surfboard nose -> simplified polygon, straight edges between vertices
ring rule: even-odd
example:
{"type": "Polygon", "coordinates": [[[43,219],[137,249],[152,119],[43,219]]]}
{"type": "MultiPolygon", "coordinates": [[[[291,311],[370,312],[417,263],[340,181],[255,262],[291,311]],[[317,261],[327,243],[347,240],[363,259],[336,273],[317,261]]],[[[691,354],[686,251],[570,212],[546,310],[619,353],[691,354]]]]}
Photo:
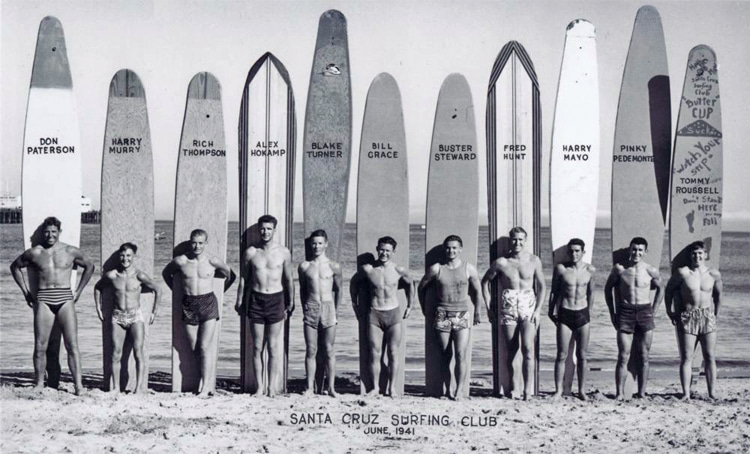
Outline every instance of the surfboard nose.
{"type": "Polygon", "coordinates": [[[39,29],[32,73],[31,86],[42,88],[72,88],[72,79],[68,61],[63,27],[59,20],[52,16],[48,16],[41,20],[39,29]]]}
{"type": "Polygon", "coordinates": [[[596,33],[594,25],[590,22],[584,19],[578,19],[571,21],[567,27],[566,35],[570,37],[583,37],[594,38],[596,33]]]}

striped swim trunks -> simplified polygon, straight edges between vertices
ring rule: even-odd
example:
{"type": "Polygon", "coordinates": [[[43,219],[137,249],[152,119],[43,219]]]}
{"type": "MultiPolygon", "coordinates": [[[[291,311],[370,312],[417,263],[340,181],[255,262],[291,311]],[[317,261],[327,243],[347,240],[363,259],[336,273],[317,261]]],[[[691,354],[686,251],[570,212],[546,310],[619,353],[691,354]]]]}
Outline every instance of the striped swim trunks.
{"type": "Polygon", "coordinates": [[[716,318],[712,307],[702,307],[691,310],[685,311],[679,313],[679,322],[685,333],[697,336],[711,333],[716,330],[716,318]]]}
{"type": "Polygon", "coordinates": [[[73,296],[71,288],[49,288],[47,289],[40,289],[37,291],[36,298],[37,302],[46,304],[55,315],[62,307],[65,303],[73,300],[73,296]]]}
{"type": "Polygon", "coordinates": [[[197,325],[209,320],[219,320],[218,300],[212,291],[211,293],[200,295],[185,295],[182,302],[183,315],[182,320],[189,325],[197,325]]]}

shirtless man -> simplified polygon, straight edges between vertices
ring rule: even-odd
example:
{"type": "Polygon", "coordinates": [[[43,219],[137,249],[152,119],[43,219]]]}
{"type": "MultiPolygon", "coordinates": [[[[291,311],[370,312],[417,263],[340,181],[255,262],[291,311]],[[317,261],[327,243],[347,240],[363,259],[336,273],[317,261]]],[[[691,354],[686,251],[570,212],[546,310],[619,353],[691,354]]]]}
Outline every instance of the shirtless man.
{"type": "Polygon", "coordinates": [[[658,270],[644,261],[648,246],[647,239],[636,237],[630,241],[628,262],[623,265],[617,264],[613,267],[605,286],[604,292],[612,323],[617,331],[618,355],[616,370],[616,400],[624,400],[627,365],[635,335],[641,350],[636,353],[636,371],[638,378],[638,390],[637,397],[641,398],[645,397],[649,370],[649,354],[653,336],[654,316],[663,298],[663,283],[658,270]],[[656,290],[652,303],[649,298],[651,288],[656,290]]]}
{"type": "Polygon", "coordinates": [[[696,343],[700,342],[704,359],[704,366],[709,398],[715,399],[714,388],[717,372],[715,359],[716,325],[720,304],[722,288],[722,280],[719,271],[708,267],[705,263],[707,256],[705,245],[701,240],[690,244],[690,266],[681,267],[669,281],[666,291],[666,310],[672,322],[676,327],[678,344],[680,355],[680,377],[683,393],[682,400],[689,400],[692,375],[691,364],[696,343]]]}
{"type": "MultiPolygon", "coordinates": [[[[524,250],[527,233],[522,227],[516,226],[509,231],[510,249],[506,255],[495,260],[482,278],[482,289],[491,322],[495,323],[495,312],[491,306],[491,292],[490,283],[499,276],[499,287],[498,294],[503,302],[498,301],[499,311],[499,320],[506,343],[509,349],[506,356],[509,375],[513,376],[513,360],[519,347],[519,339],[523,359],[522,370],[524,384],[523,399],[528,400],[533,393],[532,387],[535,362],[534,351],[536,334],[540,321],[540,312],[546,290],[541,261],[538,257],[524,250]]],[[[512,390],[505,390],[506,397],[512,396],[512,390]]]]}
{"type": "MultiPolygon", "coordinates": [[[[62,231],[60,221],[54,217],[47,217],[42,224],[43,243],[25,251],[14,260],[10,266],[13,278],[22,291],[25,299],[34,312],[34,327],[35,343],[33,356],[36,382],[36,388],[40,389],[44,388],[44,377],[47,361],[46,352],[54,324],[58,323],[61,328],[65,346],[68,353],[68,365],[74,380],[76,395],[82,395],[83,389],[77,335],[77,318],[74,305],[93,274],[95,266],[79,249],[59,241],[59,237],[62,231]],[[22,269],[27,267],[34,271],[38,278],[38,289],[34,295],[27,285],[22,269]],[[83,268],[83,273],[74,294],[71,292],[70,283],[74,266],[83,268]]],[[[51,377],[49,381],[57,380],[51,377]]]]}
{"type": "Polygon", "coordinates": [[[468,380],[469,368],[467,362],[471,326],[480,323],[479,303],[482,298],[481,288],[476,268],[460,258],[463,246],[462,239],[456,235],[449,235],[443,242],[445,257],[444,263],[436,263],[429,268],[418,285],[418,295],[423,313],[426,317],[426,294],[429,286],[434,284],[436,300],[434,319],[434,328],[438,334],[442,356],[443,380],[446,396],[455,400],[461,400],[465,394],[464,387],[468,380]],[[455,372],[456,386],[455,395],[450,395],[451,379],[450,362],[455,350],[455,372]],[[470,303],[474,305],[474,316],[473,323],[469,320],[470,303]]]}
{"type": "Polygon", "coordinates": [[[97,283],[94,289],[94,296],[97,313],[100,320],[105,323],[111,323],[112,347],[110,392],[120,393],[120,365],[123,344],[126,337],[129,333],[133,342],[133,351],[136,367],[136,393],[144,392],[148,386],[144,363],[145,320],[140,305],[140,296],[142,289],[154,293],[154,299],[152,311],[148,316],[149,325],[153,324],[155,318],[157,307],[161,297],[161,289],[150,277],[140,270],[132,266],[137,256],[137,245],[128,242],[122,244],[119,249],[119,264],[117,268],[105,273],[97,283]],[[110,319],[105,321],[102,309],[102,293],[109,287],[113,293],[114,307],[110,319]]]}
{"type": "Polygon", "coordinates": [[[262,215],[257,222],[260,238],[259,244],[251,245],[243,254],[243,267],[246,275],[240,277],[235,309],[241,314],[244,300],[245,315],[250,319],[253,339],[253,366],[257,387],[253,394],[261,393],[273,397],[281,390],[286,388],[279,383],[284,360],[283,328],[285,319],[291,316],[294,310],[294,291],[292,258],[289,250],[274,240],[278,220],[270,215],[262,215]],[[268,360],[267,369],[263,364],[263,352],[266,345],[268,349],[268,360]],[[245,281],[249,281],[249,289],[245,290],[245,281]],[[266,384],[264,370],[268,375],[268,383],[266,384]]]}
{"type": "Polygon", "coordinates": [[[567,249],[569,261],[555,266],[553,274],[549,303],[549,317],[557,327],[557,352],[555,366],[555,392],[552,397],[556,400],[562,396],[565,367],[571,336],[576,340],[576,350],[579,396],[580,400],[587,400],[585,388],[587,365],[587,351],[589,342],[590,320],[590,312],[593,305],[594,275],[595,269],[592,265],[582,261],[585,251],[585,244],[583,240],[574,237],[568,242],[567,249]]]}
{"type": "Polygon", "coordinates": [[[175,257],[163,270],[162,275],[167,286],[174,291],[174,278],[178,277],[184,293],[182,304],[182,318],[190,344],[200,368],[199,397],[206,397],[214,393],[215,387],[215,378],[213,373],[215,366],[215,353],[211,347],[215,338],[216,322],[219,318],[218,300],[213,292],[214,278],[217,273],[225,279],[224,292],[233,284],[236,275],[220,258],[203,253],[209,240],[207,232],[201,229],[194,229],[190,235],[191,251],[175,257]]]}
{"type": "Polygon", "coordinates": [[[369,375],[364,382],[369,395],[378,395],[377,383],[380,371],[381,348],[384,336],[387,347],[389,377],[386,396],[398,397],[400,391],[394,387],[401,366],[399,362],[403,328],[402,322],[407,318],[411,310],[412,300],[412,281],[407,270],[390,260],[396,251],[397,242],[390,236],[379,238],[376,250],[379,258],[372,264],[365,264],[354,276],[350,284],[350,294],[357,318],[367,323],[367,342],[369,350],[369,375]],[[406,298],[406,309],[402,313],[397,295],[399,288],[403,288],[406,298]],[[369,296],[366,301],[359,301],[359,290],[366,290],[369,296]]]}

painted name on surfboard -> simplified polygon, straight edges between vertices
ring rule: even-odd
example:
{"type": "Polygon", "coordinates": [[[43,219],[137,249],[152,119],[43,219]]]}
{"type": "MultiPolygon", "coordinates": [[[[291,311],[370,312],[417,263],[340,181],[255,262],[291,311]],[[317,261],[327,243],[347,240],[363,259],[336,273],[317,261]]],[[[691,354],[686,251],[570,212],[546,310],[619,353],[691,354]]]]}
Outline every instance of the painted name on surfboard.
{"type": "Polygon", "coordinates": [[[60,154],[75,153],[75,146],[59,145],[59,139],[56,137],[47,137],[43,138],[39,138],[39,146],[27,146],[27,155],[52,154],[60,154]]]}
{"type": "Polygon", "coordinates": [[[108,149],[108,153],[112,154],[135,153],[140,153],[141,149],[142,138],[120,137],[112,138],[110,145],[108,149]]]}
{"type": "Polygon", "coordinates": [[[182,148],[183,156],[195,156],[218,157],[226,157],[226,150],[211,148],[215,145],[213,140],[198,140],[194,139],[192,142],[192,148],[182,148]]]}
{"type": "Polygon", "coordinates": [[[502,155],[502,160],[524,160],[526,155],[526,145],[515,145],[507,144],[502,147],[504,152],[502,155]],[[524,153],[518,153],[522,151],[524,153]]]}
{"type": "Polygon", "coordinates": [[[344,145],[340,142],[312,142],[311,146],[312,150],[307,150],[306,153],[308,157],[315,158],[343,158],[343,153],[344,145]]]}
{"type": "Polygon", "coordinates": [[[654,158],[652,154],[642,155],[649,152],[648,145],[628,145],[624,144],[620,146],[619,153],[625,153],[623,154],[613,154],[613,162],[635,163],[646,162],[654,162],[654,158]]]}
{"type": "Polygon", "coordinates": [[[367,152],[367,157],[371,159],[397,159],[399,155],[399,151],[394,149],[391,143],[387,142],[372,142],[370,151],[367,152]]]}
{"type": "Polygon", "coordinates": [[[591,151],[591,145],[563,145],[562,148],[563,154],[564,152],[563,159],[565,161],[587,161],[589,158],[588,152],[589,154],[591,151]]]}
{"type": "Polygon", "coordinates": [[[434,156],[434,161],[469,160],[475,160],[477,157],[476,152],[473,151],[473,145],[469,144],[438,144],[438,150],[434,156]]]}
{"type": "Polygon", "coordinates": [[[264,157],[283,156],[286,154],[286,149],[282,148],[278,146],[279,141],[258,141],[253,149],[249,150],[250,156],[264,157]]]}

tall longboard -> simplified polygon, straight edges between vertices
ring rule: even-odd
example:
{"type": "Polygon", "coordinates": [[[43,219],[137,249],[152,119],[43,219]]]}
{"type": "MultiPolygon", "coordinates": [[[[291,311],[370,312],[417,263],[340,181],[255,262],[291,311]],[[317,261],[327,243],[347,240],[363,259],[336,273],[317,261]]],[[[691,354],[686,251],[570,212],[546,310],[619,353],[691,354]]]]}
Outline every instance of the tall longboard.
{"type": "MultiPolygon", "coordinates": [[[[454,72],[446,78],[441,87],[437,103],[429,162],[426,213],[425,269],[444,260],[443,240],[449,235],[459,235],[463,242],[462,260],[476,266],[477,260],[478,232],[478,179],[477,142],[473,103],[470,89],[465,77],[454,72]]],[[[447,393],[442,377],[440,342],[434,328],[436,301],[434,286],[430,286],[426,295],[425,314],[425,346],[426,394],[430,396],[442,396],[447,393]]],[[[469,396],[469,388],[471,365],[471,338],[466,358],[469,372],[466,376],[465,396],[469,396]]],[[[474,307],[469,303],[469,321],[473,323],[474,307]]],[[[455,390],[455,379],[451,376],[451,393],[455,390]]]]}
{"type": "MultiPolygon", "coordinates": [[[[364,115],[360,149],[357,200],[357,260],[358,268],[366,264],[372,264],[377,258],[374,252],[379,238],[387,235],[393,237],[398,244],[393,262],[409,270],[409,218],[408,165],[404,124],[400,91],[395,80],[390,74],[380,73],[373,81],[368,92],[364,115]]],[[[361,388],[362,392],[369,392],[377,386],[382,395],[387,389],[389,373],[385,339],[381,351],[381,374],[376,379],[369,374],[369,350],[367,341],[368,317],[364,315],[359,321],[359,343],[361,388]]],[[[406,345],[406,322],[401,322],[401,348],[399,354],[400,367],[394,388],[403,395],[406,345]]],[[[400,313],[402,317],[406,309],[406,298],[399,288],[400,313]]],[[[368,301],[369,291],[363,290],[360,302],[368,301]]],[[[362,305],[365,313],[372,309],[362,305]]]]}
{"type": "MultiPolygon", "coordinates": [[[[25,125],[22,166],[22,195],[24,247],[28,249],[42,242],[42,221],[49,216],[56,216],[61,222],[62,230],[59,241],[78,247],[80,238],[82,183],[82,161],[77,111],[62,24],[55,18],[47,15],[40,23],[30,85],[25,125]]],[[[50,337],[47,353],[47,370],[49,386],[57,388],[61,371],[59,360],[61,332],[57,324],[50,337]]],[[[35,295],[38,289],[38,277],[33,270],[27,269],[30,289],[35,295]]],[[[71,289],[76,290],[76,272],[71,275],[71,289]]]]}
{"type": "MultiPolygon", "coordinates": [[[[334,261],[340,261],[347,202],[350,166],[352,117],[351,112],[351,88],[348,49],[347,24],[343,14],[335,10],[328,10],[320,18],[307,100],[303,146],[303,209],[305,239],[316,229],[324,229],[328,236],[327,256],[334,261]]],[[[316,383],[321,390],[323,380],[322,337],[319,337],[316,383]]],[[[306,240],[306,259],[310,259],[310,251],[306,240]]]]}
{"type": "MultiPolygon", "coordinates": [[[[671,151],[671,114],[669,78],[666,49],[661,21],[658,11],[653,6],[642,6],[637,13],[624,71],[615,130],[612,169],[612,208],[611,223],[613,264],[622,264],[628,261],[628,249],[631,238],[642,237],[648,241],[648,254],[645,260],[658,269],[661,261],[667,206],[671,151]]],[[[626,395],[631,395],[637,379],[634,357],[639,348],[632,348],[628,367],[632,380],[626,381],[626,395]]]]}
{"type": "MultiPolygon", "coordinates": [[[[525,247],[537,256],[540,252],[541,180],[541,111],[539,85],[532,61],[521,44],[512,40],[502,48],[493,66],[489,84],[486,116],[488,203],[490,260],[493,261],[505,255],[509,248],[508,232],[515,226],[521,226],[529,233],[525,247]]],[[[493,363],[493,391],[495,395],[517,393],[522,389],[522,356],[519,349],[513,360],[513,377],[509,372],[507,364],[508,347],[500,325],[499,310],[495,309],[497,319],[492,327],[493,363]]],[[[492,287],[492,299],[497,302],[499,286],[496,282],[492,287]]],[[[538,350],[539,339],[537,335],[536,346],[538,350]]],[[[534,377],[534,384],[538,383],[538,377],[534,377]]]]}
{"type": "MultiPolygon", "coordinates": [[[[275,241],[292,251],[293,206],[296,139],[296,123],[294,97],[288,73],[283,64],[271,53],[265,53],[251,68],[248,75],[241,104],[239,129],[240,195],[240,264],[245,250],[259,240],[257,219],[264,214],[272,215],[278,219],[275,241]]],[[[253,366],[253,338],[249,318],[243,315],[241,325],[241,386],[244,392],[255,392],[258,387],[253,366]]],[[[283,333],[284,340],[284,359],[281,373],[282,381],[275,384],[276,393],[286,392],[288,364],[289,320],[285,320],[283,333]]],[[[242,275],[246,277],[245,291],[250,291],[250,285],[246,269],[241,269],[242,275]]],[[[264,391],[268,390],[268,370],[265,374],[264,391]]],[[[267,354],[262,364],[267,367],[267,354]]]]}
{"type": "MultiPolygon", "coordinates": [[[[208,237],[203,254],[226,261],[227,239],[227,179],[226,148],[220,83],[210,72],[200,72],[193,77],[188,86],[185,112],[177,164],[174,222],[174,242],[173,257],[190,251],[190,232],[195,229],[204,229],[208,237]]],[[[184,291],[178,278],[173,283],[172,302],[172,392],[196,392],[200,386],[200,364],[186,331],[182,316],[182,302],[184,291]]],[[[218,301],[220,318],[216,324],[213,343],[210,348],[214,357],[214,366],[204,385],[214,389],[223,309],[225,279],[214,278],[213,291],[218,301]]]]}
{"type": "MultiPolygon", "coordinates": [[[[583,261],[592,264],[598,198],[600,139],[598,74],[594,25],[580,18],[570,23],[567,28],[554,117],[550,164],[550,220],[553,257],[553,265],[568,261],[566,244],[572,238],[580,238],[585,242],[586,250],[583,261]]],[[[569,394],[574,368],[574,338],[571,338],[566,369],[565,392],[569,394]]]]}
{"type": "Polygon", "coordinates": [[[688,59],[675,137],[671,190],[670,234],[669,242],[672,272],[689,264],[689,253],[687,246],[698,239],[705,243],[708,256],[705,264],[718,270],[720,264],[721,226],[723,182],[723,161],[722,154],[723,144],[719,84],[716,55],[713,50],[704,44],[692,48],[688,59]]]}
{"type": "MultiPolygon", "coordinates": [[[[116,269],[119,263],[118,247],[126,242],[134,243],[138,248],[134,266],[149,276],[154,277],[154,175],[152,151],[145,90],[137,74],[129,69],[122,69],[113,76],[109,88],[109,97],[103,147],[101,185],[101,252],[102,273],[116,269]]],[[[115,303],[113,289],[109,287],[102,293],[102,309],[105,320],[102,324],[104,385],[108,389],[112,384],[111,360],[113,351],[111,318],[115,303]]],[[[127,338],[123,347],[120,372],[120,390],[135,390],[136,373],[132,339],[127,338]]],[[[140,301],[145,326],[144,359],[146,380],[148,380],[148,346],[149,320],[153,305],[153,298],[150,293],[141,296],[140,301]]]]}

